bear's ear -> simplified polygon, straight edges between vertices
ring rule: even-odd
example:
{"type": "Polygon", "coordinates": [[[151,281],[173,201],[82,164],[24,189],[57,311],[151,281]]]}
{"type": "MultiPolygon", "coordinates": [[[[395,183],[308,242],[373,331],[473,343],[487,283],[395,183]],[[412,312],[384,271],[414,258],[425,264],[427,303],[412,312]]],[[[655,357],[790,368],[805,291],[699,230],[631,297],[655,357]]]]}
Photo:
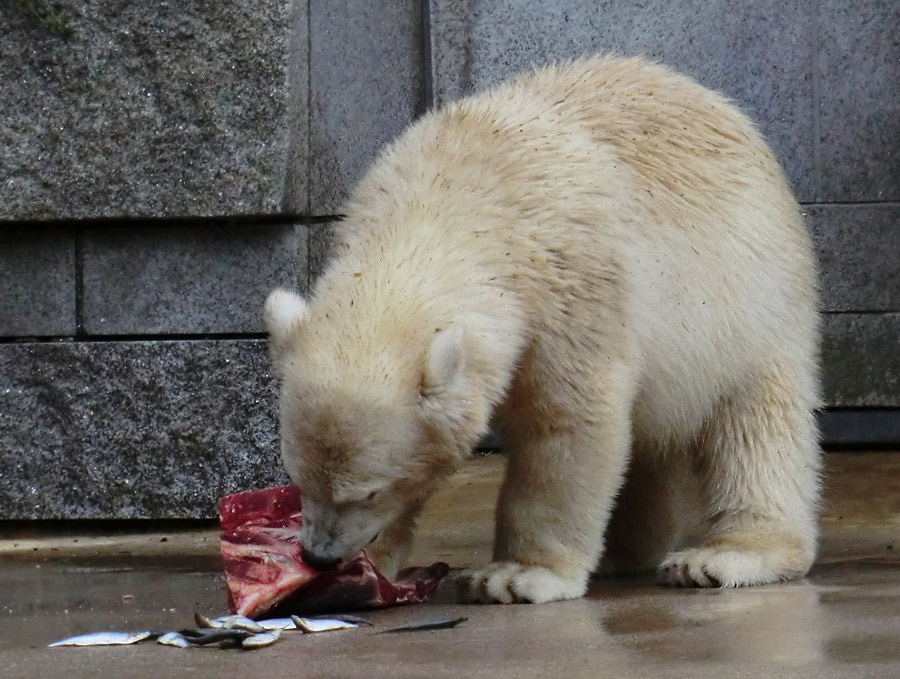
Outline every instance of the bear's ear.
{"type": "Polygon", "coordinates": [[[301,296],[291,291],[283,289],[276,289],[268,296],[264,309],[264,324],[269,337],[273,355],[276,361],[280,359],[289,345],[296,329],[306,314],[307,304],[301,296]]]}
{"type": "Polygon", "coordinates": [[[437,331],[428,350],[422,383],[422,395],[427,397],[445,393],[462,378],[465,367],[466,359],[463,327],[459,326],[450,326],[449,328],[437,331]]]}

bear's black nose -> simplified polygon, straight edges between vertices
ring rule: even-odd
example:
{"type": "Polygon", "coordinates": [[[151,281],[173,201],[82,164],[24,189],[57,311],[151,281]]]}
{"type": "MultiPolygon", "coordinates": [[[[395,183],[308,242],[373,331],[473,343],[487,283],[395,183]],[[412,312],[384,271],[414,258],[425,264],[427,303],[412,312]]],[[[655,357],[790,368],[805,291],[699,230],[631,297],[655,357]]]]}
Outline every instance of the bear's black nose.
{"type": "Polygon", "coordinates": [[[331,569],[338,563],[339,559],[335,559],[323,558],[310,551],[304,546],[301,551],[301,557],[304,563],[317,570],[325,571],[331,569]]]}

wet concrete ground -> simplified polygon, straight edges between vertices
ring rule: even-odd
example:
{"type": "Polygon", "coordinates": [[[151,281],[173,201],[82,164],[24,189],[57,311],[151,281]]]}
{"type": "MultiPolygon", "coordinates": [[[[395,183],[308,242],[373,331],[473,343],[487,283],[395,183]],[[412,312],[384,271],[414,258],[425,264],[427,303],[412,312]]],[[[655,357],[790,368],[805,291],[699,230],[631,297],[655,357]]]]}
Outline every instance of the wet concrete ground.
{"type": "MultiPolygon", "coordinates": [[[[224,613],[225,599],[215,533],[209,530],[169,530],[128,535],[45,535],[17,532],[0,543],[0,677],[23,679],[34,677],[292,677],[610,677],[900,677],[900,560],[893,549],[900,528],[900,453],[829,455],[822,555],[808,578],[797,583],[739,590],[684,590],[659,588],[648,578],[595,582],[584,600],[537,606],[458,606],[447,587],[431,604],[370,612],[375,628],[307,635],[291,634],[271,647],[251,652],[169,648],[150,643],[129,647],[47,648],[47,644],[63,637],[96,630],[170,630],[192,625],[193,612],[224,613]],[[466,615],[470,620],[456,629],[395,635],[377,634],[378,630],[413,621],[466,615]]],[[[457,567],[489,558],[491,508],[500,471],[498,459],[478,460],[430,505],[413,561],[420,564],[442,559],[457,567]]]]}

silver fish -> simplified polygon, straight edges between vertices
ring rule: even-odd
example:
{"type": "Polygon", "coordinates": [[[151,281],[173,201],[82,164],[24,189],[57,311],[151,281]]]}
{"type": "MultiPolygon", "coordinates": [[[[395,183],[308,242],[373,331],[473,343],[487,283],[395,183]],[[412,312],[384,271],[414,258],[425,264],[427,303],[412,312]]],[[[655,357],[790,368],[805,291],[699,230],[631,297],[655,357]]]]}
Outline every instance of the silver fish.
{"type": "Polygon", "coordinates": [[[297,629],[305,633],[311,633],[354,628],[359,627],[361,623],[351,622],[337,618],[306,618],[292,615],[291,619],[294,623],[297,629]]]}
{"type": "Polygon", "coordinates": [[[149,630],[136,633],[120,632],[98,632],[81,635],[65,639],[49,644],[50,647],[63,646],[91,646],[114,645],[127,645],[139,642],[153,635],[149,630]]]}
{"type": "Polygon", "coordinates": [[[248,637],[241,642],[241,647],[247,649],[252,649],[259,648],[271,645],[277,641],[281,634],[281,630],[275,630],[268,632],[259,633],[248,637]]]}
{"type": "Polygon", "coordinates": [[[180,648],[186,648],[192,645],[190,641],[177,632],[170,632],[161,636],[157,640],[158,643],[166,645],[173,646],[180,648]]]}
{"type": "Polygon", "coordinates": [[[194,619],[196,624],[198,628],[213,628],[217,626],[221,626],[221,622],[217,625],[212,619],[208,618],[200,613],[195,611],[194,615],[194,619]]]}
{"type": "Polygon", "coordinates": [[[242,629],[251,632],[255,634],[265,632],[265,628],[255,621],[245,616],[239,615],[234,615],[224,616],[213,619],[209,619],[195,612],[195,621],[200,628],[242,629]]]}
{"type": "Polygon", "coordinates": [[[297,628],[294,622],[291,618],[277,618],[273,619],[268,619],[255,621],[266,631],[281,630],[296,630],[297,628]]]}

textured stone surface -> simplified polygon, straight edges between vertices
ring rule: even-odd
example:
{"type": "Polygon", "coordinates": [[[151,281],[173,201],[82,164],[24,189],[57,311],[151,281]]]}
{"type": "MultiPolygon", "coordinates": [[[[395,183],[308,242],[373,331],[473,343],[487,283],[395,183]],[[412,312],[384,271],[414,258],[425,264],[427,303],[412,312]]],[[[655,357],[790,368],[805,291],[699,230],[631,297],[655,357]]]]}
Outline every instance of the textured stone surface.
{"type": "Polygon", "coordinates": [[[864,205],[821,205],[808,207],[808,220],[816,242],[822,277],[823,308],[828,311],[900,311],[900,269],[897,264],[900,259],[900,205],[868,204],[864,205]]]}
{"type": "Polygon", "coordinates": [[[615,51],[625,56],[642,53],[697,78],[703,84],[733,97],[758,124],[784,164],[799,198],[810,201],[815,194],[813,149],[812,70],[814,5],[811,0],[788,3],[768,0],[740,4],[723,0],[693,0],[675,3],[663,0],[635,3],[618,0],[565,0],[548,4],[539,0],[434,0],[431,4],[434,91],[439,102],[485,88],[534,64],[589,54],[615,51]]]}
{"type": "Polygon", "coordinates": [[[217,498],[226,493],[284,481],[278,454],[274,385],[265,341],[229,341],[0,344],[0,516],[6,519],[213,517],[217,498]]]}
{"type": "Polygon", "coordinates": [[[823,354],[825,399],[828,406],[856,407],[900,407],[900,313],[868,314],[849,314],[829,314],[825,316],[823,354]]]}
{"type": "Polygon", "coordinates": [[[863,3],[848,3],[841,0],[825,0],[820,3],[818,74],[818,104],[821,168],[821,199],[828,201],[900,200],[900,31],[900,4],[895,0],[874,0],[863,3]]]}
{"type": "Polygon", "coordinates": [[[301,225],[232,225],[190,226],[171,224],[159,227],[123,228],[119,226],[90,229],[85,232],[83,253],[84,327],[88,334],[110,335],[262,332],[262,306],[269,291],[277,285],[305,289],[307,278],[306,227],[301,225]]]}
{"type": "Polygon", "coordinates": [[[288,113],[286,121],[288,138],[288,160],[282,208],[285,212],[305,215],[309,213],[309,143],[310,121],[309,98],[309,0],[281,0],[290,4],[288,45],[287,50],[287,99],[288,113]]]}
{"type": "Polygon", "coordinates": [[[0,3],[3,47],[0,65],[0,219],[36,219],[133,215],[212,215],[281,212],[286,188],[305,195],[305,173],[289,174],[289,160],[305,155],[307,120],[305,90],[290,92],[288,84],[305,81],[306,38],[305,1],[284,0],[165,3],[137,3],[126,0],[62,0],[57,6],[72,28],[67,36],[40,26],[21,9],[33,3],[0,3]]]}
{"type": "Polygon", "coordinates": [[[72,336],[76,330],[75,289],[75,237],[72,232],[44,229],[9,229],[0,232],[0,336],[72,336]]]}
{"type": "Polygon", "coordinates": [[[336,214],[350,191],[382,146],[393,139],[424,107],[420,2],[416,0],[372,3],[365,0],[310,0],[310,104],[311,110],[310,153],[311,211],[317,215],[336,214]]]}
{"type": "Polygon", "coordinates": [[[333,241],[332,223],[319,223],[321,224],[310,225],[309,236],[309,265],[310,289],[317,278],[323,271],[330,257],[333,241]]]}
{"type": "MultiPolygon", "coordinates": [[[[215,341],[33,343],[0,345],[0,515],[7,519],[62,518],[213,517],[216,498],[225,493],[285,481],[278,459],[275,390],[264,340],[219,340],[215,341]]],[[[900,333],[900,314],[854,316],[845,314],[828,316],[826,351],[826,389],[830,405],[855,406],[882,405],[900,406],[900,368],[895,351],[900,333]]]]}

